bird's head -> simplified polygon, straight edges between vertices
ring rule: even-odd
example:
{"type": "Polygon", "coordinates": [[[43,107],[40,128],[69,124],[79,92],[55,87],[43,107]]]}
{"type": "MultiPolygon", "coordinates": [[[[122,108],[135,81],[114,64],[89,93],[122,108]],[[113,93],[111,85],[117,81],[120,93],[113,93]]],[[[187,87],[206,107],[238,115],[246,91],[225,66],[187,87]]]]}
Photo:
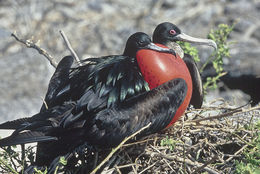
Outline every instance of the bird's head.
{"type": "Polygon", "coordinates": [[[133,57],[135,57],[138,50],[143,49],[149,49],[160,52],[168,53],[172,53],[174,51],[172,50],[167,48],[163,48],[158,46],[153,43],[152,42],[150,37],[146,34],[142,32],[139,32],[135,33],[129,37],[126,43],[125,49],[123,55],[133,57]]]}
{"type": "Polygon", "coordinates": [[[217,49],[217,45],[216,44],[213,40],[207,39],[198,38],[192,37],[181,32],[181,30],[175,25],[169,22],[166,22],[159,24],[155,29],[153,33],[153,42],[155,43],[159,43],[168,46],[169,44],[170,43],[178,41],[182,41],[187,42],[204,45],[207,45],[217,49]]]}

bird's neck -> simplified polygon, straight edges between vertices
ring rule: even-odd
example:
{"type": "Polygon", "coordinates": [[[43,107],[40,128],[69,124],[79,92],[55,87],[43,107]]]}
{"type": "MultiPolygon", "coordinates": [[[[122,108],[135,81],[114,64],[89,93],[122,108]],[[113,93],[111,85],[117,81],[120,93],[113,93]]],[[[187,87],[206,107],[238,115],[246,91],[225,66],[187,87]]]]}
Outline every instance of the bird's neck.
{"type": "Polygon", "coordinates": [[[137,51],[134,49],[129,48],[131,49],[127,48],[125,48],[125,49],[122,55],[124,56],[135,57],[137,51]]]}
{"type": "Polygon", "coordinates": [[[184,56],[184,52],[180,45],[178,43],[174,42],[168,42],[164,45],[166,46],[171,49],[173,49],[182,59],[184,56]]]}

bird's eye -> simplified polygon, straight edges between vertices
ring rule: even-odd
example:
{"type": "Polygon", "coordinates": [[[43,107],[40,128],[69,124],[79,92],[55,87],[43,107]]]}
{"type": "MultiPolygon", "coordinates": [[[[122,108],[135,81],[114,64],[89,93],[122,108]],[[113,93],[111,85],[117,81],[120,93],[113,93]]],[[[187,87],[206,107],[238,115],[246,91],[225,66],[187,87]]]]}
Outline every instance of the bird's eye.
{"type": "Polygon", "coordinates": [[[173,30],[171,30],[168,32],[172,35],[176,34],[176,31],[172,29],[173,30]]]}
{"type": "Polygon", "coordinates": [[[138,41],[139,46],[140,45],[142,45],[146,42],[142,41],[138,41]]]}

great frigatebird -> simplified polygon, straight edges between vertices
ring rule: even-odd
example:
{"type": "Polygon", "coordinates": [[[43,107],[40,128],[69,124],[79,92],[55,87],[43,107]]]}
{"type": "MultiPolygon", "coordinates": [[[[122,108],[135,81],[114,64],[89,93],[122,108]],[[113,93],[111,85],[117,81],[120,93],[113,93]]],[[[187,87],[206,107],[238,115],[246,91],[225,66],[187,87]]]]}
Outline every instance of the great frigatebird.
{"type": "MultiPolygon", "coordinates": [[[[157,132],[169,126],[173,119],[176,119],[176,113],[180,111],[180,106],[183,105],[184,101],[189,102],[186,98],[189,91],[192,90],[191,79],[189,81],[182,76],[175,76],[161,83],[157,83],[150,91],[147,82],[151,85],[151,81],[145,79],[145,74],[143,70],[150,69],[149,64],[140,65],[140,59],[147,57],[146,55],[142,55],[141,50],[137,54],[137,62],[135,58],[136,51],[148,44],[140,40],[140,36],[128,40],[127,45],[134,41],[132,50],[126,48],[123,56],[113,56],[103,57],[99,59],[88,59],[87,65],[72,70],[66,84],[61,87],[55,88],[55,92],[50,97],[48,105],[48,109],[44,109],[38,114],[32,117],[4,123],[0,125],[0,129],[15,129],[14,133],[10,136],[4,139],[0,140],[0,146],[2,146],[32,142],[39,142],[48,141],[52,148],[45,152],[49,155],[41,158],[42,164],[49,164],[56,157],[67,153],[84,144],[99,147],[113,147],[122,141],[125,137],[130,135],[149,123],[152,123],[150,127],[139,136],[143,136],[157,132]]],[[[167,58],[176,59],[172,54],[160,53],[159,56],[166,54],[160,58],[167,58]]],[[[183,76],[190,76],[187,66],[183,76]]],[[[155,57],[154,52],[150,52],[150,58],[155,57]]],[[[172,69],[181,70],[181,67],[172,67],[172,69]]],[[[165,38],[171,42],[175,42],[170,38],[165,38]]],[[[160,42],[159,43],[167,45],[166,43],[160,42]]],[[[159,37],[167,37],[163,35],[159,37]]]]}
{"type": "Polygon", "coordinates": [[[136,33],[128,39],[123,55],[107,56],[99,58],[86,59],[86,65],[73,69],[69,74],[69,69],[72,63],[71,57],[65,57],[61,62],[51,80],[48,91],[45,98],[47,107],[43,106],[40,113],[28,118],[24,118],[4,123],[0,125],[0,129],[15,129],[12,135],[6,138],[0,140],[0,146],[38,142],[42,143],[37,153],[36,165],[42,165],[49,164],[55,157],[71,152],[75,148],[85,143],[92,145],[106,147],[111,147],[117,144],[125,137],[131,134],[145,125],[150,122],[154,123],[149,130],[144,134],[149,134],[162,129],[167,122],[167,118],[163,118],[164,112],[174,112],[178,107],[182,101],[182,93],[185,94],[185,88],[180,89],[181,94],[176,94],[182,84],[182,80],[177,79],[149,92],[148,84],[144,80],[136,62],[135,55],[139,49],[151,49],[163,52],[172,53],[172,50],[159,47],[151,43],[150,37],[143,33],[136,33]],[[170,101],[176,101],[169,105],[173,108],[165,108],[170,101]],[[167,92],[170,88],[174,89],[167,92]],[[153,117],[154,114],[158,116],[153,117]]]}
{"type": "MultiPolygon", "coordinates": [[[[192,57],[188,54],[184,53],[184,52],[180,46],[176,41],[182,41],[187,42],[204,45],[208,45],[214,48],[214,49],[218,49],[216,43],[212,40],[208,39],[204,39],[192,37],[186,34],[182,33],[180,29],[175,25],[169,22],[165,22],[160,24],[156,27],[156,28],[153,34],[153,42],[156,43],[162,44],[174,50],[182,59],[185,63],[187,67],[189,70],[192,80],[192,96],[191,101],[190,103],[196,108],[200,108],[202,104],[203,100],[203,93],[202,82],[199,71],[197,67],[196,63],[192,57]]],[[[181,59],[177,60],[181,62],[181,59]]]]}
{"type": "Polygon", "coordinates": [[[194,43],[199,44],[203,44],[211,46],[217,49],[217,45],[213,40],[197,38],[192,37],[182,33],[180,29],[175,25],[169,22],[165,22],[158,25],[155,29],[153,35],[153,42],[160,46],[167,47],[173,49],[176,53],[176,55],[171,55],[163,53],[158,54],[153,51],[149,50],[140,50],[137,54],[137,58],[140,68],[145,80],[149,83],[150,88],[153,88],[175,78],[181,78],[186,82],[187,86],[187,93],[185,97],[184,101],[178,109],[171,122],[168,126],[172,125],[185,111],[189,104],[191,104],[196,108],[200,108],[202,104],[203,100],[203,91],[201,78],[196,64],[192,57],[189,55],[184,53],[182,49],[175,41],[182,41],[194,43]]]}

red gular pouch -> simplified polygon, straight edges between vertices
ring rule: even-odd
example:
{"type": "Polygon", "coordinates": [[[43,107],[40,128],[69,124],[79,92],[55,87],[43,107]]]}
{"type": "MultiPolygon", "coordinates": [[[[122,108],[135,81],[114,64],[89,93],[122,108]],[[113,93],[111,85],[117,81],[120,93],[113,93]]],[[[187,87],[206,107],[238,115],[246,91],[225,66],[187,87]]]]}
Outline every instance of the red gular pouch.
{"type": "MultiPolygon", "coordinates": [[[[180,78],[184,79],[186,83],[188,88],[187,93],[183,102],[173,117],[171,122],[170,123],[166,128],[170,127],[170,126],[178,120],[184,113],[189,104],[191,98],[192,92],[192,81],[191,76],[187,67],[185,63],[181,58],[179,55],[174,56],[173,54],[154,51],[155,50],[142,49],[137,52],[136,56],[138,64],[145,81],[149,84],[150,89],[156,88],[158,86],[164,83],[173,79],[180,78]]],[[[155,44],[158,46],[165,48],[167,48],[166,46],[159,44],[155,44]]]]}

